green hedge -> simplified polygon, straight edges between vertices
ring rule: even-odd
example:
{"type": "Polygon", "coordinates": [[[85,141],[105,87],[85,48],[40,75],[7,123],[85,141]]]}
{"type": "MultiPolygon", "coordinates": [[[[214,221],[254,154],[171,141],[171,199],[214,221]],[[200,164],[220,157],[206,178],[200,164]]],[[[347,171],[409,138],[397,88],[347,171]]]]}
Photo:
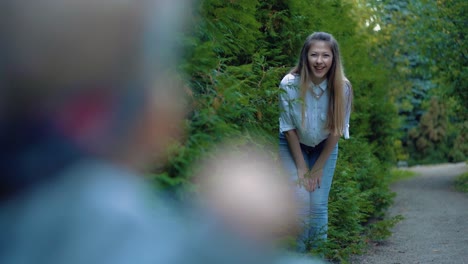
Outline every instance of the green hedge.
{"type": "Polygon", "coordinates": [[[468,172],[457,177],[455,181],[455,188],[460,191],[463,192],[468,193],[468,172]]]}

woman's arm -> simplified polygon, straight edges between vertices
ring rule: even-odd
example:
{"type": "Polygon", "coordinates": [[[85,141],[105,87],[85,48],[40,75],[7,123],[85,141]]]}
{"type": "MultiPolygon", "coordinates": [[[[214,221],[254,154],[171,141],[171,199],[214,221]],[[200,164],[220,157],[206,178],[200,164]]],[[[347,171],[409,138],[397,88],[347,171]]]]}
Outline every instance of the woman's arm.
{"type": "Polygon", "coordinates": [[[320,188],[323,171],[324,166],[330,155],[337,143],[340,137],[341,136],[337,135],[330,134],[328,138],[326,140],[325,145],[322,151],[310,172],[311,180],[311,191],[314,191],[316,188],[320,188]]]}
{"type": "Polygon", "coordinates": [[[288,143],[289,148],[295,162],[297,169],[298,175],[300,182],[304,184],[305,188],[309,191],[312,191],[312,186],[310,181],[309,180],[305,180],[305,175],[309,173],[307,172],[309,171],[301,151],[299,139],[297,134],[296,129],[295,129],[284,132],[285,137],[288,143]]]}

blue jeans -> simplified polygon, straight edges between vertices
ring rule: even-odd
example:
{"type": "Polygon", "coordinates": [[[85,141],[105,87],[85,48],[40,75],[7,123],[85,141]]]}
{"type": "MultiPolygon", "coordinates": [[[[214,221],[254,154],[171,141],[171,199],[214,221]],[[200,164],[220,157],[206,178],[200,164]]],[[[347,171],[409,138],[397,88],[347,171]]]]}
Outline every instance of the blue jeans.
{"type": "MultiPolygon", "coordinates": [[[[334,148],[325,164],[320,188],[312,192],[307,191],[304,187],[298,184],[298,177],[297,168],[291,153],[286,139],[284,135],[280,133],[279,142],[279,157],[285,171],[288,175],[291,182],[294,186],[296,198],[299,203],[298,217],[303,224],[303,228],[298,240],[298,251],[305,252],[316,246],[322,241],[327,240],[328,218],[328,200],[337,159],[338,153],[338,143],[334,148]]],[[[315,147],[308,147],[301,144],[301,149],[306,163],[311,170],[323,149],[326,141],[324,141],[315,147]]]]}

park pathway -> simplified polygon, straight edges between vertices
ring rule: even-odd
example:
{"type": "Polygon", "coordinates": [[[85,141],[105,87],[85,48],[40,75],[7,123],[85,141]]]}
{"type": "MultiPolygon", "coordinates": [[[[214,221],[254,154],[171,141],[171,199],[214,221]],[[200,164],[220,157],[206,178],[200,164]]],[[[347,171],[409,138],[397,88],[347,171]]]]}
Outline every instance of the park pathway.
{"type": "Polygon", "coordinates": [[[407,169],[416,172],[419,176],[397,182],[392,186],[392,190],[396,192],[395,203],[389,210],[389,216],[401,215],[405,218],[393,228],[393,235],[385,242],[370,249],[366,255],[353,257],[350,263],[357,264],[424,264],[428,263],[447,264],[468,264],[468,194],[461,193],[454,190],[453,181],[455,177],[468,170],[468,166],[464,163],[427,166],[418,166],[407,169]]]}

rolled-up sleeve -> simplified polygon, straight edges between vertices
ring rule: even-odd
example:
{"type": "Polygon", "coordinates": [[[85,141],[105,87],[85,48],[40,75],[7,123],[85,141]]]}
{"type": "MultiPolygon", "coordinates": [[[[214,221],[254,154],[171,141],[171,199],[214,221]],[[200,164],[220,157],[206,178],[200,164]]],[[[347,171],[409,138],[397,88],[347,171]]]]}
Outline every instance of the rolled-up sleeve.
{"type": "Polygon", "coordinates": [[[350,117],[352,108],[352,104],[353,96],[352,88],[351,84],[347,81],[345,84],[345,101],[346,105],[345,112],[344,128],[343,135],[345,139],[349,139],[350,137],[349,129],[350,125],[350,117]]]}
{"type": "Polygon", "coordinates": [[[293,107],[289,92],[290,86],[289,88],[290,82],[290,76],[288,75],[283,78],[283,79],[280,84],[280,89],[281,89],[279,97],[279,107],[280,111],[279,122],[279,128],[281,133],[284,132],[291,130],[296,128],[295,127],[293,121],[291,117],[291,111],[293,111],[293,107]]]}

